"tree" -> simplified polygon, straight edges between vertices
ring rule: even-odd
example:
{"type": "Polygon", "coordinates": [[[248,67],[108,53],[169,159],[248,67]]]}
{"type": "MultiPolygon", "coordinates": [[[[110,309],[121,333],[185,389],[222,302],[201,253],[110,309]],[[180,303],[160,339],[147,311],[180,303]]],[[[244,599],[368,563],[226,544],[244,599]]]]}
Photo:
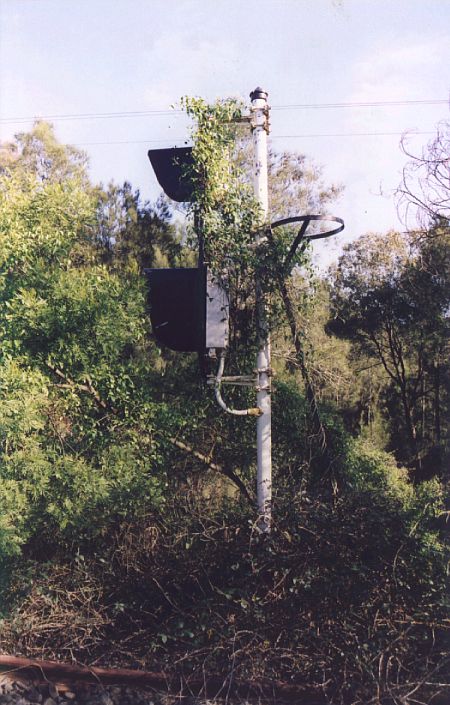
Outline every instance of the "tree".
{"type": "Polygon", "coordinates": [[[295,152],[284,152],[280,153],[270,150],[268,167],[269,171],[270,214],[272,221],[284,218],[311,213],[326,213],[330,204],[334,203],[343,190],[343,186],[333,184],[327,187],[322,180],[322,167],[309,160],[306,155],[295,152]]]}
{"type": "Polygon", "coordinates": [[[118,268],[135,264],[141,269],[154,266],[175,266],[179,261],[181,254],[180,238],[176,227],[172,222],[172,215],[169,204],[162,196],[154,205],[148,202],[142,203],[139,190],[133,190],[131,184],[125,182],[121,187],[111,182],[106,189],[98,189],[97,227],[95,238],[102,261],[118,268]]]}
{"type": "MultiPolygon", "coordinates": [[[[13,593],[18,603],[15,620],[1,619],[2,647],[57,658],[128,663],[165,669],[169,662],[183,666],[174,681],[184,689],[183,672],[202,672],[202,694],[212,671],[219,685],[251,676],[273,693],[270,680],[285,679],[288,693],[304,693],[305,682],[313,700],[322,694],[336,702],[420,699],[430,703],[442,686],[445,579],[444,555],[435,532],[435,512],[439,499],[438,482],[415,489],[391,457],[347,436],[332,410],[328,412],[329,467],[338,468],[344,480],[339,496],[331,497],[312,477],[305,400],[295,381],[277,380],[274,433],[277,473],[277,518],[270,540],[262,541],[246,506],[232,498],[203,496],[198,464],[229,477],[248,500],[246,474],[253,464],[253,423],[219,414],[192,374],[193,359],[160,354],[148,340],[144,289],[138,266],[170,255],[173,242],[169,230],[158,231],[158,223],[131,187],[117,188],[99,216],[98,191],[84,185],[84,174],[72,173],[63,179],[42,176],[40,158],[27,169],[7,170],[0,179],[0,326],[3,334],[0,364],[0,586],[3,608],[13,593]],[[27,561],[17,559],[13,590],[6,590],[5,562],[24,549],[27,561]]],[[[350,287],[366,287],[367,308],[377,322],[375,301],[395,313],[399,342],[405,342],[408,321],[426,323],[416,312],[415,290],[436,287],[432,301],[444,301],[445,264],[442,251],[430,246],[413,257],[398,242],[395,263],[380,246],[366,266],[370,292],[362,270],[348,265],[350,287]],[[403,292],[397,303],[393,283],[403,292]]],[[[270,275],[279,270],[291,242],[289,232],[267,240],[255,255],[253,211],[242,196],[241,185],[228,191],[216,182],[217,210],[211,217],[209,236],[219,235],[223,252],[252,287],[255,267],[266,266],[270,275]]],[[[301,304],[296,270],[288,292],[289,306],[301,304]]],[[[315,378],[319,381],[339,365],[322,358],[315,378]]],[[[425,333],[436,336],[436,350],[445,328],[432,323],[425,333]]],[[[295,339],[302,318],[291,310],[295,339]]],[[[236,390],[237,401],[248,402],[246,388],[236,390]]],[[[442,312],[441,303],[428,314],[435,320],[442,312]]],[[[353,312],[344,285],[341,300],[353,312]]],[[[443,399],[441,371],[438,376],[439,400],[443,399]]],[[[276,289],[266,277],[276,306],[276,289]]]]}
{"type": "Polygon", "coordinates": [[[61,183],[67,179],[79,179],[85,187],[91,188],[87,172],[88,160],[86,153],[70,145],[63,145],[57,139],[54,133],[53,125],[45,121],[37,121],[30,132],[18,133],[13,142],[2,144],[0,150],[0,173],[7,173],[13,175],[20,173],[25,174],[32,174],[40,181],[45,182],[49,181],[61,183]]]}
{"type": "Polygon", "coordinates": [[[368,235],[347,246],[331,276],[331,319],[328,326],[330,331],[352,341],[357,350],[380,362],[390,382],[392,411],[397,407],[393,400],[397,398],[402,424],[396,428],[396,415],[392,416],[392,443],[400,458],[414,467],[418,478],[437,471],[440,467],[427,464],[426,457],[434,443],[441,444],[440,425],[442,382],[442,361],[447,340],[449,323],[447,306],[449,286],[448,269],[448,241],[444,248],[444,241],[416,242],[415,238],[391,232],[384,236],[368,235]],[[434,416],[434,433],[430,435],[428,429],[434,416]],[[432,407],[431,417],[427,417],[427,405],[432,407]]]}
{"type": "MultiPolygon", "coordinates": [[[[279,152],[269,147],[268,159],[269,207],[271,222],[284,218],[311,213],[325,213],[329,205],[335,202],[343,190],[343,186],[338,184],[325,185],[323,181],[323,168],[303,153],[292,151],[279,152]]],[[[250,185],[251,180],[253,159],[253,145],[248,127],[239,126],[236,130],[236,138],[233,147],[230,151],[232,161],[237,168],[243,181],[250,185]]]]}
{"type": "Polygon", "coordinates": [[[88,226],[89,230],[85,246],[89,245],[91,255],[104,263],[120,267],[137,265],[141,268],[169,264],[174,266],[180,256],[180,240],[176,228],[172,223],[172,215],[168,203],[161,197],[155,205],[148,202],[143,203],[138,190],[133,190],[128,181],[121,185],[111,183],[106,187],[92,185],[89,179],[87,154],[75,147],[61,144],[56,137],[53,125],[45,121],[37,121],[30,132],[16,134],[14,142],[0,144],[0,174],[18,179],[26,179],[32,176],[41,183],[65,184],[77,182],[96,202],[96,212],[88,226]]]}
{"type": "MultiPolygon", "coordinates": [[[[5,553],[18,552],[23,544],[31,546],[38,536],[40,548],[75,540],[90,539],[122,517],[138,513],[145,504],[159,503],[165,478],[157,443],[151,429],[156,414],[164,414],[164,405],[154,404],[147,381],[158,353],[148,340],[144,284],[137,267],[111,271],[99,259],[94,236],[97,229],[98,197],[75,153],[53,148],[51,133],[47,131],[39,144],[32,141],[33,156],[23,161],[21,148],[12,169],[6,168],[0,178],[0,319],[2,346],[0,359],[1,399],[0,430],[0,542],[5,553]]],[[[31,141],[21,137],[24,145],[31,141]]]]}
{"type": "MultiPolygon", "coordinates": [[[[447,304],[442,305],[442,293],[449,301],[448,282],[449,261],[448,257],[450,229],[450,123],[447,119],[438,125],[436,135],[426,146],[420,154],[412,153],[407,145],[406,136],[402,140],[403,151],[409,160],[404,168],[402,182],[397,191],[398,206],[406,225],[410,230],[413,241],[419,243],[420,259],[413,278],[416,284],[425,279],[429,285],[428,294],[423,304],[431,311],[435,311],[437,306],[445,309],[447,304]]],[[[449,368],[445,363],[447,349],[439,344],[431,363],[432,369],[428,376],[434,381],[432,385],[434,402],[433,407],[434,426],[433,435],[439,449],[442,444],[441,429],[442,403],[444,412],[448,409],[447,396],[449,368]]],[[[422,427],[425,427],[424,419],[426,415],[425,403],[422,403],[422,427]]],[[[441,338],[448,337],[448,309],[445,324],[447,331],[441,338]]],[[[427,396],[424,391],[423,398],[427,396]]]]}
{"type": "Polygon", "coordinates": [[[435,227],[439,225],[448,229],[450,218],[450,121],[444,121],[438,125],[436,136],[422,151],[419,155],[412,153],[408,148],[406,135],[402,141],[402,150],[409,160],[403,170],[403,177],[402,182],[397,191],[398,206],[402,213],[404,222],[411,231],[419,229],[422,233],[439,234],[435,227]]]}

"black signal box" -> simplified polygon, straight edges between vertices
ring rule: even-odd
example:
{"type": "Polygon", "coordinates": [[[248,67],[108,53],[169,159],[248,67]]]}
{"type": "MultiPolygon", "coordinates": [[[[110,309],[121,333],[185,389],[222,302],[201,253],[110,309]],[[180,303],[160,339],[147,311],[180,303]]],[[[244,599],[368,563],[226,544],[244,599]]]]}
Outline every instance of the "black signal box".
{"type": "Polygon", "coordinates": [[[189,352],[201,351],[204,347],[205,335],[206,305],[206,268],[174,268],[170,269],[145,269],[148,285],[148,299],[153,332],[158,342],[176,351],[189,352]]]}

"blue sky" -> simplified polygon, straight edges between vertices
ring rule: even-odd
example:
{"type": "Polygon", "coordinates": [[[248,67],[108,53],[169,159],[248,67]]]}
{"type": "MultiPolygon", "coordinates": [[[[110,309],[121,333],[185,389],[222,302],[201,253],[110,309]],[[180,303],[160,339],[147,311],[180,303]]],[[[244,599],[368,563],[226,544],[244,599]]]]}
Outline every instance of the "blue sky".
{"type": "MultiPolygon", "coordinates": [[[[405,159],[399,148],[400,134],[408,130],[432,134],[439,120],[449,119],[450,59],[450,0],[208,0],[0,0],[0,139],[5,140],[32,126],[32,117],[161,110],[163,114],[101,119],[53,119],[59,139],[82,146],[90,156],[92,177],[95,181],[128,180],[147,197],[155,199],[159,191],[145,154],[150,147],[181,145],[188,135],[185,116],[168,111],[184,95],[199,95],[209,100],[233,95],[248,100],[248,93],[259,84],[267,90],[272,107],[272,145],[277,149],[298,150],[324,166],[325,181],[343,183],[346,191],[333,211],[346,219],[345,241],[368,231],[382,231],[399,226],[392,194],[399,181],[405,159]],[[345,103],[446,100],[441,104],[331,108],[300,108],[291,106],[345,103]],[[389,135],[371,135],[353,133],[394,133],[389,135]]],[[[423,134],[408,137],[412,149],[419,150],[433,135],[423,134]]],[[[338,243],[328,246],[328,260],[339,250],[338,243]]]]}

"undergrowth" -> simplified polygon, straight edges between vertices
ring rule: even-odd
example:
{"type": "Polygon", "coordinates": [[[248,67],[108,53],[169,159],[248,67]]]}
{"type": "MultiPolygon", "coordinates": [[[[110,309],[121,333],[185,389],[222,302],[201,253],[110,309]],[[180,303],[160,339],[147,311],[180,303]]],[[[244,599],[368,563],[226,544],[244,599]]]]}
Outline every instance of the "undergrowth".
{"type": "Polygon", "coordinates": [[[318,489],[277,497],[276,520],[270,537],[261,537],[248,511],[236,501],[207,504],[185,488],[166,509],[119,525],[104,540],[101,550],[79,545],[75,557],[67,561],[67,553],[48,564],[29,562],[29,571],[17,573],[13,582],[16,607],[2,628],[2,649],[30,656],[78,660],[82,662],[168,670],[181,674],[214,674],[246,680],[277,679],[319,688],[331,703],[429,703],[436,694],[444,692],[449,669],[447,655],[449,621],[446,617],[444,552],[439,536],[437,484],[413,491],[399,472],[383,472],[380,454],[356,447],[347,489],[326,499],[318,489]]]}

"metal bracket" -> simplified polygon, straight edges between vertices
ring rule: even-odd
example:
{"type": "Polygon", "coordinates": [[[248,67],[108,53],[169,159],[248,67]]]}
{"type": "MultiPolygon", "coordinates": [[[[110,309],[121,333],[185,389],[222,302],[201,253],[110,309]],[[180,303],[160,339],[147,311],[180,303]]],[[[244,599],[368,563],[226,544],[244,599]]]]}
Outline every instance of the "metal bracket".
{"type": "Polygon", "coordinates": [[[268,119],[268,115],[265,110],[263,116],[251,116],[249,120],[252,130],[257,129],[255,128],[261,127],[265,130],[267,134],[270,134],[270,124],[268,119]]]}
{"type": "Polygon", "coordinates": [[[257,374],[264,374],[264,373],[271,377],[275,375],[274,369],[270,367],[267,367],[263,368],[257,368],[253,371],[257,374]]]}
{"type": "Polygon", "coordinates": [[[250,115],[244,115],[237,118],[232,119],[230,122],[231,123],[250,123],[252,119],[252,116],[250,115]]]}
{"type": "Polygon", "coordinates": [[[264,108],[260,108],[252,109],[252,113],[248,116],[245,116],[245,121],[249,121],[252,131],[258,127],[263,127],[267,134],[271,133],[270,132],[270,107],[266,104],[264,108]]]}
{"type": "Polygon", "coordinates": [[[270,382],[264,385],[258,385],[254,388],[258,392],[262,391],[266,391],[270,392],[271,390],[271,386],[270,382]]]}
{"type": "MultiPolygon", "coordinates": [[[[240,376],[226,376],[221,378],[221,384],[226,384],[238,386],[242,386],[255,387],[256,389],[257,384],[257,380],[255,377],[248,375],[242,375],[240,376]]],[[[213,386],[216,382],[216,376],[210,375],[207,380],[207,384],[213,386]]]]}
{"type": "Polygon", "coordinates": [[[268,104],[264,110],[265,116],[266,117],[265,124],[264,126],[267,134],[269,135],[270,133],[270,126],[271,128],[270,119],[270,107],[268,104]]]}

